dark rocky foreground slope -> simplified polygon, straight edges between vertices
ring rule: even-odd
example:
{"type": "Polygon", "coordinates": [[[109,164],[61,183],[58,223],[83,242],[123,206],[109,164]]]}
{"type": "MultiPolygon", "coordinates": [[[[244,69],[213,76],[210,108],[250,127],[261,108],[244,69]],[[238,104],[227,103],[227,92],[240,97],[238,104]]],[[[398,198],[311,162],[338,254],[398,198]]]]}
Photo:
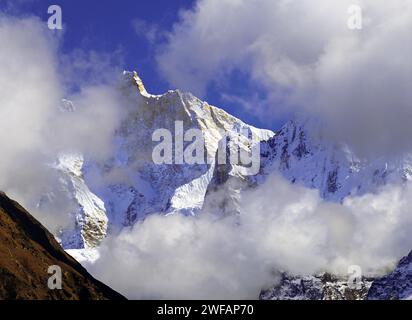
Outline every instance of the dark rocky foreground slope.
{"type": "Polygon", "coordinates": [[[0,299],[71,299],[75,300],[94,299],[125,299],[121,295],[95,279],[75,260],[65,252],[50,233],[22,207],[16,202],[8,198],[4,193],[0,192],[0,299]],[[48,280],[53,274],[48,274],[48,268],[53,265],[60,266],[62,273],[62,288],[51,290],[48,286],[48,280]]]}

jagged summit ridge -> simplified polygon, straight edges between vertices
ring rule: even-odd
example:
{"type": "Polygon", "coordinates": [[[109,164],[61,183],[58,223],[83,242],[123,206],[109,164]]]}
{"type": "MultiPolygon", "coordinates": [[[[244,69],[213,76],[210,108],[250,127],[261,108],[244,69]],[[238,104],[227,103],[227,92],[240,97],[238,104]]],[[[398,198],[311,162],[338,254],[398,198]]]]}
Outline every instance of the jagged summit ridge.
{"type": "MultiPolygon", "coordinates": [[[[166,129],[173,133],[175,129],[176,121],[181,121],[185,130],[196,129],[201,131],[205,142],[206,159],[215,159],[219,141],[226,135],[235,135],[244,130],[248,130],[253,133],[254,143],[269,139],[274,133],[268,130],[261,130],[247,124],[224,111],[198,99],[189,93],[183,93],[178,90],[172,90],[160,95],[140,94],[135,93],[136,83],[142,84],[141,80],[136,80],[136,73],[125,73],[126,78],[133,80],[127,92],[132,111],[118,132],[116,149],[111,166],[111,170],[124,169],[128,171],[135,182],[128,185],[120,184],[108,186],[102,192],[102,198],[108,202],[108,207],[112,209],[111,213],[112,221],[120,225],[131,225],[139,218],[151,213],[159,213],[168,214],[178,212],[188,214],[196,214],[202,207],[208,185],[212,178],[214,164],[155,165],[151,157],[154,145],[152,138],[153,131],[160,128],[166,129]],[[118,190],[130,190],[130,197],[124,197],[124,192],[118,190]]],[[[245,143],[241,148],[251,148],[245,143]]]]}
{"type": "MultiPolygon", "coordinates": [[[[412,157],[407,155],[401,159],[391,162],[379,159],[369,162],[361,161],[347,146],[334,144],[321,137],[318,123],[308,120],[296,119],[288,122],[277,132],[255,128],[232,116],[222,109],[212,106],[189,93],[183,93],[178,90],[172,90],[160,95],[152,95],[147,92],[141,79],[136,72],[124,71],[121,89],[130,111],[114,138],[115,150],[109,163],[94,165],[103,177],[113,175],[120,170],[126,179],[100,185],[92,190],[88,189],[88,171],[76,176],[77,191],[73,194],[75,199],[90,198],[85,202],[93,205],[78,204],[85,214],[78,221],[79,229],[84,230],[88,226],[87,236],[83,231],[78,233],[89,239],[86,248],[98,245],[110,228],[119,229],[132,224],[149,214],[158,213],[162,214],[181,213],[190,215],[199,213],[213,190],[227,188],[223,193],[229,198],[224,201],[233,211],[244,187],[261,183],[271,174],[279,172],[291,182],[319,190],[321,196],[330,201],[341,201],[347,196],[373,192],[389,182],[400,183],[410,180],[412,173],[412,157]],[[234,136],[245,130],[252,132],[253,143],[260,143],[260,172],[257,176],[244,177],[236,165],[215,167],[213,163],[200,165],[155,165],[151,157],[154,145],[151,137],[155,129],[164,128],[174,133],[176,121],[182,121],[185,130],[194,128],[201,130],[204,138],[207,158],[215,159],[218,145],[224,135],[234,136]],[[228,177],[233,182],[226,184],[228,177]],[[239,179],[241,183],[233,181],[239,179]]],[[[249,149],[248,141],[240,140],[239,148],[249,149]]],[[[72,241],[70,248],[76,248],[76,241],[72,241]]],[[[82,241],[77,241],[77,247],[82,247],[82,241]]],[[[76,156],[68,158],[77,161],[76,156]]],[[[74,168],[70,164],[66,168],[74,168]]],[[[73,172],[68,175],[73,177],[73,172]]]]}

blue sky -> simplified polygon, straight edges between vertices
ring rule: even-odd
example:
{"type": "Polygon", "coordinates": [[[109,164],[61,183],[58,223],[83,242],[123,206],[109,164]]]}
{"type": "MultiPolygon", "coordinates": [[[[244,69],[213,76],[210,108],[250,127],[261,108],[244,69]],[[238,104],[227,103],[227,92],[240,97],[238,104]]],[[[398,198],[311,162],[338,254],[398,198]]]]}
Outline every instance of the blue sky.
{"type": "Polygon", "coordinates": [[[64,35],[62,45],[63,50],[67,52],[77,48],[105,53],[112,53],[120,49],[125,69],[136,69],[144,80],[145,84],[156,94],[167,90],[168,85],[158,74],[151,50],[148,41],[136,33],[132,23],[137,18],[145,21],[149,24],[155,24],[164,30],[169,30],[178,19],[179,9],[188,8],[193,4],[193,0],[178,0],[168,1],[164,0],[148,1],[124,0],[120,1],[106,0],[61,0],[57,1],[37,0],[23,1],[8,11],[14,15],[31,14],[39,17],[47,22],[48,17],[47,10],[50,5],[55,4],[60,5],[63,13],[64,35]]]}
{"type": "MultiPolygon", "coordinates": [[[[64,35],[61,44],[63,52],[69,52],[79,48],[86,51],[92,50],[101,53],[111,54],[120,52],[121,62],[119,68],[138,71],[148,91],[155,94],[162,93],[174,87],[168,83],[159,70],[154,56],[156,51],[166,39],[161,36],[151,42],[144,36],[136,31],[135,24],[136,20],[148,27],[155,28],[157,33],[163,35],[171,30],[173,25],[179,21],[180,11],[190,9],[195,5],[195,0],[155,0],[147,1],[125,0],[120,1],[106,0],[61,0],[57,1],[37,0],[20,0],[7,2],[3,0],[0,4],[0,8],[4,11],[7,6],[7,13],[13,15],[34,15],[47,22],[48,17],[47,8],[54,3],[61,6],[63,14],[64,35]]],[[[210,84],[207,90],[201,98],[212,104],[222,108],[246,122],[260,127],[275,128],[279,127],[284,121],[275,120],[272,122],[262,121],[251,112],[239,106],[239,102],[222,97],[227,96],[247,96],[252,89],[259,98],[264,98],[264,91],[249,81],[247,75],[234,71],[228,75],[227,81],[210,84]]],[[[187,88],[178,88],[186,92],[187,88]]]]}

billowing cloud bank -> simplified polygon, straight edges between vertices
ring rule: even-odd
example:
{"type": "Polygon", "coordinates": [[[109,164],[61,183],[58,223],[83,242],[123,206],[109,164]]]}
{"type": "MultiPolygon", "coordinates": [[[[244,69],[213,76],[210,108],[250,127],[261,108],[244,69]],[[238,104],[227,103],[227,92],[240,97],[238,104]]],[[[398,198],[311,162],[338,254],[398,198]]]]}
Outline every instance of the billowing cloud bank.
{"type": "Polygon", "coordinates": [[[87,267],[93,274],[130,298],[142,298],[181,299],[185,298],[230,299],[257,299],[262,288],[276,282],[273,271],[282,270],[297,274],[310,274],[327,271],[347,276],[349,265],[360,265],[364,274],[375,275],[383,272],[412,248],[412,239],[410,232],[412,225],[411,205],[412,193],[411,185],[405,188],[388,186],[376,195],[369,194],[361,197],[349,198],[342,204],[326,203],[321,199],[316,191],[293,185],[281,178],[273,176],[263,185],[245,195],[242,201],[242,212],[240,216],[217,220],[205,213],[199,217],[169,216],[151,216],[131,229],[124,229],[119,235],[107,239],[100,250],[100,259],[87,267]]]}
{"type": "Polygon", "coordinates": [[[328,127],[327,135],[350,144],[360,153],[385,155],[389,152],[401,152],[412,147],[410,120],[412,116],[412,36],[412,3],[407,0],[355,0],[330,1],[316,0],[305,1],[261,0],[199,0],[193,9],[184,13],[169,35],[167,44],[159,52],[157,59],[161,72],[172,85],[203,95],[209,83],[225,81],[232,70],[242,70],[263,88],[269,98],[258,102],[251,92],[248,110],[261,115],[262,119],[278,116],[282,109],[307,114],[324,120],[328,127]],[[362,10],[363,22],[361,31],[348,29],[348,21],[351,17],[347,10],[353,5],[359,5],[362,10]]]}

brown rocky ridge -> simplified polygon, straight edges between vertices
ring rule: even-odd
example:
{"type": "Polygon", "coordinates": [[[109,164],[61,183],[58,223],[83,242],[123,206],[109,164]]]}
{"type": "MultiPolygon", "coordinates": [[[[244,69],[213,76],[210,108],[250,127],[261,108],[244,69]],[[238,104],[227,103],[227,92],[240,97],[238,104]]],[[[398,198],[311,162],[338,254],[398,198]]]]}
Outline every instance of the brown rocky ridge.
{"type": "Polygon", "coordinates": [[[0,299],[49,300],[98,300],[125,299],[124,297],[107,286],[94,278],[74,259],[63,250],[52,234],[16,202],[7,197],[4,193],[0,192],[0,299]],[[49,266],[57,266],[61,268],[61,289],[50,289],[48,285],[49,278],[55,275],[52,271],[49,275],[49,266]]]}

